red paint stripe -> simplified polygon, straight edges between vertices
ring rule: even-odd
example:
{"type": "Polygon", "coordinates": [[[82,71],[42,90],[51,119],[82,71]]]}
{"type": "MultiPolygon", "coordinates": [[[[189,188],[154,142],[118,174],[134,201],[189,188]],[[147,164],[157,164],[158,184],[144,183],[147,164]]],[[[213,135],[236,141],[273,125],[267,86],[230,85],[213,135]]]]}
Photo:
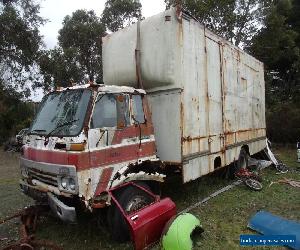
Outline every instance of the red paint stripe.
{"type": "MultiPolygon", "coordinates": [[[[139,144],[123,146],[124,147],[112,148],[97,151],[91,152],[90,165],[91,168],[110,165],[137,159],[140,158],[149,156],[156,155],[156,150],[155,143],[153,142],[150,142],[146,143],[142,143],[141,148],[139,148],[139,144]]],[[[80,167],[80,170],[85,169],[80,167]]]]}
{"type": "Polygon", "coordinates": [[[68,157],[66,153],[67,152],[57,152],[45,150],[38,150],[33,148],[25,147],[24,150],[24,156],[25,158],[33,161],[50,163],[57,164],[68,165],[68,157]]]}
{"type": "Polygon", "coordinates": [[[105,191],[106,191],[106,189],[109,183],[113,170],[113,168],[107,168],[103,170],[98,184],[94,195],[96,196],[100,194],[105,191]]]}
{"type": "Polygon", "coordinates": [[[74,153],[44,150],[40,150],[28,147],[24,147],[24,156],[25,158],[33,161],[40,162],[55,164],[62,165],[74,165],[78,167],[87,168],[90,166],[90,161],[89,152],[74,153]]]}
{"type": "Polygon", "coordinates": [[[122,146],[123,147],[112,148],[99,150],[91,152],[72,153],[68,152],[63,152],[44,150],[39,150],[27,147],[24,148],[24,158],[34,161],[62,165],[75,165],[77,168],[77,170],[83,170],[97,167],[102,166],[106,166],[136,159],[149,156],[156,155],[156,151],[155,142],[148,142],[146,143],[142,143],[141,148],[139,148],[139,144],[122,146]]]}

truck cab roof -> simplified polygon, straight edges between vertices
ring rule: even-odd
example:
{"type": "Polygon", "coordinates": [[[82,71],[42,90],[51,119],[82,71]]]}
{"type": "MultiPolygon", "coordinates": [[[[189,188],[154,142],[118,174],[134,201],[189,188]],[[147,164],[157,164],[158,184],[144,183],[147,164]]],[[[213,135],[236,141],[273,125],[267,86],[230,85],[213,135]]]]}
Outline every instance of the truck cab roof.
{"type": "Polygon", "coordinates": [[[64,91],[72,89],[88,89],[92,88],[93,89],[97,89],[98,92],[107,93],[121,93],[142,94],[146,94],[145,90],[141,89],[137,89],[132,87],[124,86],[118,86],[110,85],[98,84],[90,83],[92,84],[76,85],[71,87],[61,88],[57,88],[56,91],[64,91]]]}

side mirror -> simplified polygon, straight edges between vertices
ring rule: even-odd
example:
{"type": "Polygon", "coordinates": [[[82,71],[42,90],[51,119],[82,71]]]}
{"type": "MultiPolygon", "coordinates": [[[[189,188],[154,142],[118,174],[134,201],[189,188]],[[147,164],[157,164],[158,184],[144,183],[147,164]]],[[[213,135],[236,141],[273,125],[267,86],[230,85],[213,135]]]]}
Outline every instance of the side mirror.
{"type": "Polygon", "coordinates": [[[126,104],[126,99],[124,95],[119,95],[116,97],[117,103],[117,129],[122,129],[126,127],[126,122],[125,117],[127,105],[126,104]]]}

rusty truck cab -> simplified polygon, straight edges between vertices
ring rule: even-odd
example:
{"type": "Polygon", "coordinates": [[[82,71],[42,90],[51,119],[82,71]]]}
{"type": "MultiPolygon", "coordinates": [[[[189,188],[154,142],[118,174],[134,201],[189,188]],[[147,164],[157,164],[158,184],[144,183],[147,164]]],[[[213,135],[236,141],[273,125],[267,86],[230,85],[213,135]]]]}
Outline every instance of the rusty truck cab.
{"type": "Polygon", "coordinates": [[[127,181],[139,180],[158,181],[163,181],[163,176],[152,171],[150,166],[159,164],[156,152],[154,133],[150,115],[144,90],[135,89],[130,87],[110,86],[90,84],[56,90],[46,95],[41,104],[38,112],[28,132],[28,138],[23,148],[20,163],[22,176],[20,182],[21,188],[24,193],[36,200],[48,202],[52,209],[64,221],[74,221],[76,217],[74,208],[63,203],[66,199],[78,201],[91,211],[96,208],[101,208],[109,204],[108,190],[127,181]]]}

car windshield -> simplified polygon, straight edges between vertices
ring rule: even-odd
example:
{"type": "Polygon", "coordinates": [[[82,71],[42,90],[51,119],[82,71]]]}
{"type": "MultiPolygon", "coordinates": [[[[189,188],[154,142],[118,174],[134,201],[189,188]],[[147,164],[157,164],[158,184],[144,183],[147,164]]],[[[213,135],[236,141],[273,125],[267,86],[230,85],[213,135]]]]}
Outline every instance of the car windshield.
{"type": "Polygon", "coordinates": [[[29,134],[47,135],[56,136],[77,136],[82,130],[85,117],[90,98],[91,98],[91,91],[86,89],[79,89],[75,90],[69,90],[61,92],[54,92],[44,97],[37,114],[34,120],[30,129],[29,134]]]}

